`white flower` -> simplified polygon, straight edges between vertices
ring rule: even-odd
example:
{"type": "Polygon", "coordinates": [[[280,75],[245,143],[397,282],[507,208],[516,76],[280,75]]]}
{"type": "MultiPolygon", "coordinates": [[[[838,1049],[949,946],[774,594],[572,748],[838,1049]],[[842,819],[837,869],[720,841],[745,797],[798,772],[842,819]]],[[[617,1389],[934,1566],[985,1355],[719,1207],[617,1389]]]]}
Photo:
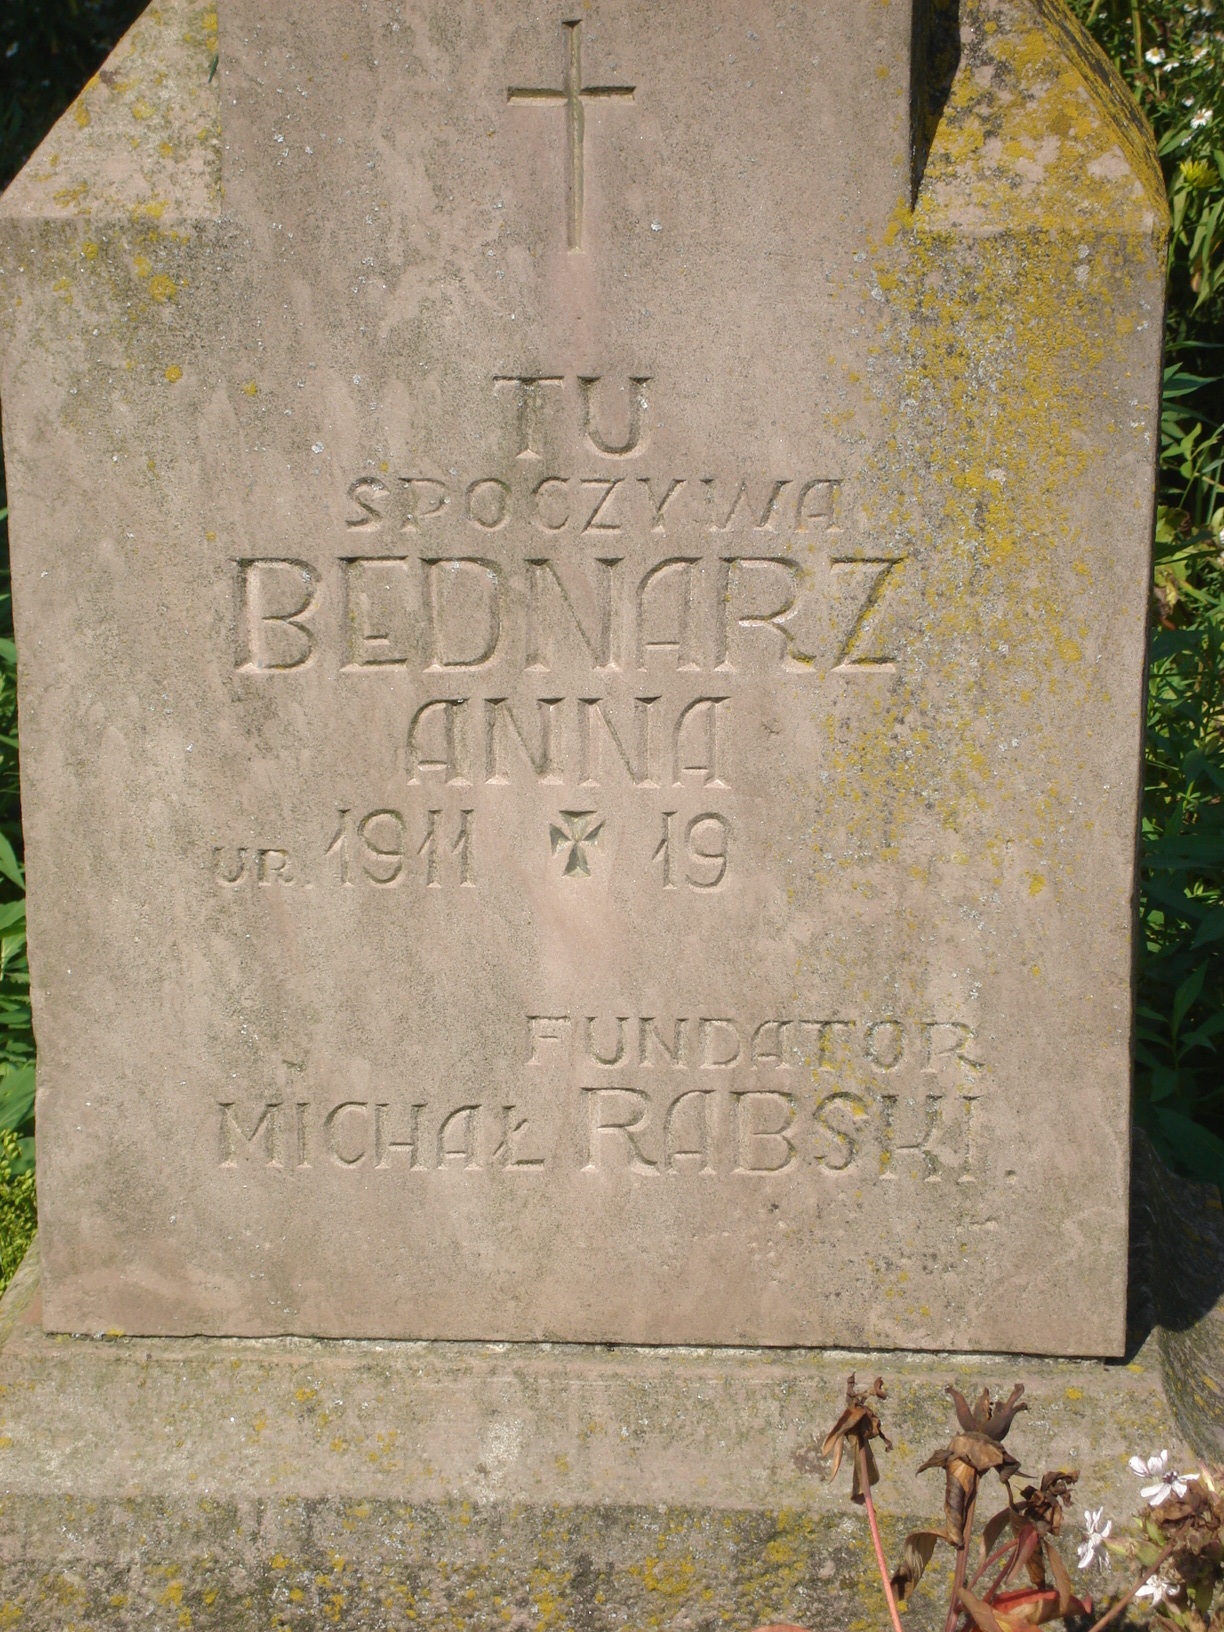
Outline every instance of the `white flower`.
{"type": "Polygon", "coordinates": [[[1150,1475],[1160,1475],[1168,1465],[1168,1450],[1161,1450],[1159,1454],[1146,1459],[1136,1455],[1131,1457],[1128,1464],[1129,1468],[1137,1477],[1144,1478],[1150,1475]]]}
{"type": "Polygon", "coordinates": [[[1156,1607],[1167,1599],[1173,1597],[1178,1590],[1178,1583],[1171,1581],[1162,1574],[1154,1574],[1136,1591],[1136,1598],[1150,1600],[1152,1607],[1156,1607]]]}
{"type": "Polygon", "coordinates": [[[1208,124],[1213,119],[1213,110],[1208,108],[1198,110],[1193,114],[1190,121],[1191,127],[1196,129],[1201,128],[1208,124]]]}
{"type": "Polygon", "coordinates": [[[1094,1510],[1084,1510],[1086,1537],[1078,1550],[1078,1566],[1081,1571],[1087,1569],[1095,1559],[1103,1570],[1109,1568],[1108,1554],[1104,1549],[1104,1543],[1111,1533],[1112,1521],[1106,1521],[1103,1525],[1104,1508],[1094,1510]]]}
{"type": "Polygon", "coordinates": [[[1155,1482],[1141,1488],[1140,1495],[1153,1507],[1157,1507],[1171,1496],[1184,1497],[1189,1483],[1199,1480],[1199,1473],[1182,1474],[1168,1467],[1168,1450],[1163,1450],[1157,1455],[1144,1459],[1138,1456],[1131,1457],[1128,1464],[1132,1472],[1141,1478],[1152,1478],[1155,1482]]]}
{"type": "Polygon", "coordinates": [[[1146,61],[1153,65],[1159,65],[1163,63],[1165,59],[1164,51],[1156,47],[1152,47],[1147,50],[1145,54],[1146,61]]]}

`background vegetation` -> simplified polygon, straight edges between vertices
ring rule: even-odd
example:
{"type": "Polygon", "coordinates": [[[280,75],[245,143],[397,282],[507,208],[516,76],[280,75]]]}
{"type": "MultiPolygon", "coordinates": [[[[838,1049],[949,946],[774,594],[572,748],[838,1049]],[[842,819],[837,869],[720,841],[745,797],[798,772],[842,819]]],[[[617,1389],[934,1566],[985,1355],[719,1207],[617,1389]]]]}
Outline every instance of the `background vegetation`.
{"type": "Polygon", "coordinates": [[[1156,133],[1172,211],[1159,502],[1154,574],[1143,825],[1139,1008],[1136,1048],[1136,1114],[1171,1167],[1224,1186],[1224,1076],[1218,1051],[1224,1037],[1224,491],[1224,24],[1210,0],[1069,0],[1073,9],[1121,69],[1156,133]]]}
{"type": "MultiPolygon", "coordinates": [[[[1224,897],[1224,231],[1224,28],[1212,5],[1175,0],[1067,0],[1121,70],[1156,132],[1172,208],[1165,379],[1144,802],[1138,1032],[1136,1042],[1136,1114],[1172,1167],[1224,1185],[1224,897]]],[[[0,1286],[6,1283],[27,1245],[34,1223],[32,1160],[34,1065],[25,945],[15,680],[3,474],[0,468],[0,1286]]],[[[5,0],[0,23],[0,187],[4,186],[140,10],[145,0],[5,0]]]]}

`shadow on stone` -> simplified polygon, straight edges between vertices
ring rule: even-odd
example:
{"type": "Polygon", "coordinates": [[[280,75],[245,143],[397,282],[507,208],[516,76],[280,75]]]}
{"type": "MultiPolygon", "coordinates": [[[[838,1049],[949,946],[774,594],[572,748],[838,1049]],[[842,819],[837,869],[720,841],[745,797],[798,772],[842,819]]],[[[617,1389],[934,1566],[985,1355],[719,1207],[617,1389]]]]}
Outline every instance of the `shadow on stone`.
{"type": "Polygon", "coordinates": [[[915,0],[913,11],[912,88],[911,128],[912,136],[911,204],[916,201],[936,131],[946,105],[960,60],[960,0],[915,0]]]}
{"type": "Polygon", "coordinates": [[[1224,1461],[1224,1211],[1216,1187],[1177,1177],[1159,1159],[1146,1135],[1137,1129],[1132,1173],[1131,1288],[1128,1315],[1128,1360],[1155,1328],[1169,1400],[1180,1429],[1199,1454],[1216,1462],[1224,1461]]]}

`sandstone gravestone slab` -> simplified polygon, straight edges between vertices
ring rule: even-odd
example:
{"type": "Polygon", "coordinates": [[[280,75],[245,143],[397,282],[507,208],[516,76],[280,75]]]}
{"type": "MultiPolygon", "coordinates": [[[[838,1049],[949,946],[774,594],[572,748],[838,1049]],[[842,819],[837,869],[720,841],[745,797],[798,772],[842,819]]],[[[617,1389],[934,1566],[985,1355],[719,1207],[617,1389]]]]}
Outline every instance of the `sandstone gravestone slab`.
{"type": "Polygon", "coordinates": [[[699,0],[663,7],[510,5],[228,1],[219,12],[159,6],[34,158],[3,204],[5,428],[13,517],[39,1102],[44,1317],[50,1329],[1119,1351],[1124,1312],[1132,888],[1164,220],[1159,171],[1125,95],[1052,3],[965,5],[961,65],[938,131],[938,23],[893,0],[777,7],[699,0]]]}
{"type": "MultiPolygon", "coordinates": [[[[275,1624],[292,1628],[504,1624],[611,1632],[628,1625],[792,1625],[837,1632],[867,1605],[882,1614],[866,1517],[851,1507],[849,1470],[830,1483],[814,1452],[845,1401],[846,1353],[450,1343],[320,1342],[305,1339],[63,1338],[38,1331],[35,1251],[0,1304],[0,1590],[12,1621],[37,1632],[61,1632],[67,1622],[115,1631],[182,1622],[249,1632],[275,1624]]],[[[880,1457],[879,1506],[891,1536],[932,1521],[944,1494],[939,1472],[915,1473],[928,1448],[945,1443],[954,1421],[947,1384],[1004,1397],[1021,1377],[1030,1404],[1007,1441],[1028,1468],[1079,1467],[1082,1499],[1063,1529],[1063,1550],[1073,1571],[1084,1501],[1121,1516],[1133,1509],[1138,1484],[1126,1463],[1135,1446],[1168,1448],[1177,1468],[1195,1467],[1195,1453],[1170,1423],[1155,1336],[1126,1367],[1079,1359],[894,1355],[879,1357],[888,1382],[885,1426],[899,1448],[880,1457]]],[[[906,1622],[923,1632],[943,1625],[941,1570],[917,1593],[906,1622]]],[[[1079,1591],[1100,1593],[1100,1571],[1076,1572],[1079,1591]]]]}

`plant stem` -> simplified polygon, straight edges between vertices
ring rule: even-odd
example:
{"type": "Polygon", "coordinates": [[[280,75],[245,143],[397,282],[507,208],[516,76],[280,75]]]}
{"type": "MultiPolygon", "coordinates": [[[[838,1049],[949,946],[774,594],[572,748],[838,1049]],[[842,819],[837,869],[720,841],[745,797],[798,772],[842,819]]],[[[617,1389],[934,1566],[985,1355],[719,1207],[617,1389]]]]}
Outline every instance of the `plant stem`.
{"type": "Polygon", "coordinates": [[[1086,27],[1091,28],[1100,7],[1101,0],[1093,0],[1086,20],[1086,27]]]}
{"type": "Polygon", "coordinates": [[[956,1623],[961,1613],[961,1608],[958,1601],[960,1591],[965,1581],[969,1546],[971,1541],[976,1503],[976,1490],[967,1505],[962,1529],[962,1542],[957,1550],[954,1582],[944,1632],[955,1632],[956,1623]]]}
{"type": "Polygon", "coordinates": [[[1134,1598],[1140,1587],[1156,1573],[1176,1549],[1180,1542],[1180,1536],[1168,1543],[1150,1568],[1145,1568],[1128,1592],[1112,1606],[1108,1612],[1094,1623],[1088,1632],[1101,1632],[1120,1616],[1134,1598]]]}
{"type": "Polygon", "coordinates": [[[861,1441],[858,1446],[859,1475],[878,1568],[894,1631],[903,1632],[902,1625],[884,1553],[869,1480],[866,1446],[861,1441]]]}
{"type": "MultiPolygon", "coordinates": [[[[980,1595],[988,1604],[992,1603],[995,1594],[1019,1566],[1023,1545],[1021,1538],[1017,1537],[1014,1542],[998,1549],[983,1563],[969,1583],[974,1588],[988,1568],[1006,1554],[1006,1560],[1002,1569],[987,1589],[980,1595]]],[[[959,1632],[967,1632],[974,1626],[971,1617],[961,1613],[959,1621],[959,1632]]],[[[956,1604],[958,1589],[954,1587],[952,1602],[956,1604]]]]}
{"type": "Polygon", "coordinates": [[[1142,38],[1142,26],[1138,0],[1131,0],[1131,9],[1136,65],[1136,77],[1142,81],[1145,77],[1142,38]]]}
{"type": "MultiPolygon", "coordinates": [[[[1018,1538],[999,1548],[983,1562],[969,1582],[970,1588],[975,1588],[982,1577],[991,1566],[1006,1556],[1004,1567],[985,1592],[979,1595],[989,1604],[1000,1587],[1017,1566],[1021,1543],[1018,1538]]],[[[962,1612],[959,1616],[959,1632],[967,1632],[973,1623],[968,1615],[962,1612]]],[[[956,1602],[955,1589],[952,1602],[956,1602]]]]}
{"type": "Polygon", "coordinates": [[[1013,1555],[1008,1562],[1007,1569],[1008,1573],[1014,1567],[1015,1557],[1020,1544],[1018,1540],[1013,1540],[1006,1543],[985,1559],[970,1581],[970,1587],[975,1586],[988,1569],[1009,1553],[1013,1555]]]}
{"type": "Polygon", "coordinates": [[[1004,1567],[999,1573],[986,1591],[981,1595],[987,1603],[992,1603],[995,1595],[1004,1585],[1013,1571],[1018,1568],[1019,1560],[1020,1543],[1018,1541],[1012,1558],[1008,1559],[1004,1567]]]}

